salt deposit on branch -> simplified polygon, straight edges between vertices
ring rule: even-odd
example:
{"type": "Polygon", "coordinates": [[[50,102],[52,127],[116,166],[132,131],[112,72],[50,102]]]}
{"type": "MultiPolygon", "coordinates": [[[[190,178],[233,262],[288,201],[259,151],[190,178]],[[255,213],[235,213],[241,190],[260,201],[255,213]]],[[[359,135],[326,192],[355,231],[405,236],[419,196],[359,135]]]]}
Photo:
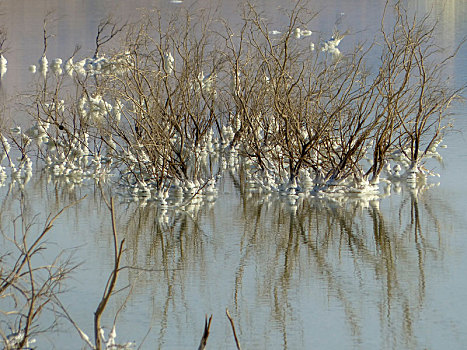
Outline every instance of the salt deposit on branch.
{"type": "Polygon", "coordinates": [[[0,79],[2,78],[7,71],[7,64],[8,62],[6,58],[5,58],[2,53],[0,56],[0,79]]]}

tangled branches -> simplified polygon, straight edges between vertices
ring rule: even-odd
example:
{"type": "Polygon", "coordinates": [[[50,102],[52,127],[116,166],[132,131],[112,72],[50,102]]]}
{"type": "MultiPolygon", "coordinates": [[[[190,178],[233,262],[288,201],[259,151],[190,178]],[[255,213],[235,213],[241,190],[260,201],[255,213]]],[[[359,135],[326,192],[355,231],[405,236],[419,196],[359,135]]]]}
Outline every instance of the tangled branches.
{"type": "MultiPolygon", "coordinates": [[[[168,197],[181,199],[171,203],[185,203],[198,195],[215,194],[217,179],[227,167],[237,172],[241,163],[251,186],[266,191],[285,191],[293,196],[299,191],[307,195],[326,194],[379,193],[378,183],[382,174],[389,181],[404,179],[413,185],[430,174],[423,166],[427,158],[439,156],[437,149],[449,124],[447,109],[460,97],[464,87],[451,87],[444,76],[443,65],[457,54],[444,55],[435,40],[436,24],[429,15],[411,17],[399,3],[394,6],[394,23],[388,23],[388,4],[382,19],[380,35],[371,45],[357,44],[353,50],[342,53],[338,46],[348,32],[341,33],[336,29],[329,40],[322,40],[320,49],[302,38],[313,34],[304,28],[314,18],[300,1],[287,15],[287,25],[279,31],[272,29],[251,4],[244,5],[241,26],[231,27],[228,22],[215,20],[215,14],[208,12],[191,13],[183,9],[168,18],[157,12],[149,12],[136,24],[117,26],[109,19],[101,22],[97,30],[95,56],[74,62],[77,51],[65,62],[65,74],[61,68],[61,59],[53,60],[53,75],[45,73],[40,88],[28,110],[35,124],[24,133],[15,129],[17,138],[11,137],[22,153],[20,166],[10,163],[13,173],[26,164],[31,152],[35,152],[54,176],[79,184],[85,178],[103,179],[110,174],[117,174],[122,193],[138,198],[152,198],[167,206],[168,197]],[[122,46],[104,55],[105,44],[119,36],[123,38],[122,46]],[[367,63],[374,55],[379,56],[377,69],[370,70],[367,63]]],[[[49,38],[44,24],[44,43],[49,38]]],[[[3,140],[5,156],[8,141],[3,140]]]]}

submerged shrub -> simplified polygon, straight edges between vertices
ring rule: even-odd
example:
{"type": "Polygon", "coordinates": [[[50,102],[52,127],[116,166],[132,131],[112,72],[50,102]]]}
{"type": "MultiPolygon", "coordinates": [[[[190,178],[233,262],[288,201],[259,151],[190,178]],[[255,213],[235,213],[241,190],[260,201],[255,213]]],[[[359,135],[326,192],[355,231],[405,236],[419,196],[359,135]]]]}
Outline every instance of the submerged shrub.
{"type": "Polygon", "coordinates": [[[48,35],[44,24],[44,51],[40,61],[39,85],[32,102],[26,108],[35,124],[24,132],[16,130],[2,141],[4,158],[8,157],[12,176],[23,178],[9,154],[7,143],[12,141],[21,154],[20,171],[33,153],[43,160],[51,175],[79,184],[86,178],[104,179],[113,174],[125,193],[134,197],[154,198],[165,206],[169,197],[179,198],[170,202],[181,204],[201,194],[215,194],[216,179],[228,168],[237,171],[241,168],[250,187],[263,191],[278,191],[290,194],[321,195],[378,194],[381,174],[389,181],[406,180],[413,187],[428,174],[423,165],[426,158],[439,155],[436,150],[449,124],[446,114],[450,104],[460,96],[463,88],[452,88],[443,77],[442,65],[456,54],[444,57],[435,40],[436,23],[432,23],[429,15],[411,17],[398,3],[394,8],[394,22],[389,24],[385,12],[379,37],[370,45],[358,44],[352,51],[340,50],[339,45],[348,33],[335,29],[331,37],[316,45],[305,38],[313,34],[306,28],[316,14],[311,15],[300,1],[287,15],[287,25],[279,31],[274,28],[249,4],[244,5],[241,25],[232,26],[225,21],[214,20],[216,13],[181,10],[167,17],[156,11],[146,13],[138,23],[118,26],[107,18],[97,28],[95,56],[78,60],[78,50],[66,60],[62,70],[63,59],[52,59],[49,74],[46,53],[48,35]],[[371,70],[366,63],[376,55],[380,56],[375,70],[371,70]],[[109,41],[114,42],[113,49],[104,50],[109,41]],[[114,44],[118,38],[123,39],[120,46],[114,44]]]}

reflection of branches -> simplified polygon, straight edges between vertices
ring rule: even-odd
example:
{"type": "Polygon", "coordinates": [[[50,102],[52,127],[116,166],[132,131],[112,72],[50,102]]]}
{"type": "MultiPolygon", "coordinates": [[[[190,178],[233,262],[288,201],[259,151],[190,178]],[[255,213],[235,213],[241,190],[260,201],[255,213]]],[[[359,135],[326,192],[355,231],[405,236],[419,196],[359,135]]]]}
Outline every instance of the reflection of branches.
{"type": "Polygon", "coordinates": [[[170,309],[178,299],[178,304],[185,304],[184,283],[180,282],[187,278],[186,267],[195,264],[203,265],[205,260],[204,241],[207,236],[200,224],[201,219],[207,207],[192,208],[192,211],[176,211],[158,206],[154,202],[150,202],[144,207],[140,207],[135,204],[128,205],[124,215],[119,217],[125,217],[127,221],[123,224],[128,250],[127,256],[129,263],[133,268],[129,270],[130,283],[136,286],[135,292],[141,291],[141,286],[160,288],[154,304],[160,305],[160,328],[158,338],[159,348],[163,347],[169,319],[172,315],[170,309]],[[154,279],[154,271],[158,271],[160,278],[154,279]],[[154,284],[155,279],[160,283],[154,284]]]}
{"type": "MultiPolygon", "coordinates": [[[[234,282],[232,289],[236,314],[241,316],[246,300],[244,291],[252,267],[256,273],[254,283],[260,303],[267,300],[273,321],[277,323],[285,345],[290,347],[290,330],[297,331],[296,323],[301,310],[294,310],[296,294],[290,293],[297,286],[310,283],[307,279],[318,278],[331,299],[335,299],[340,305],[351,335],[358,342],[362,341],[367,308],[378,313],[385,347],[413,347],[416,315],[425,302],[425,267],[428,262],[439,257],[440,245],[438,237],[432,238],[424,220],[435,223],[436,228],[443,226],[440,218],[433,213],[428,197],[403,192],[399,204],[402,208],[398,215],[394,207],[388,212],[379,208],[379,203],[355,200],[342,204],[316,199],[300,199],[297,209],[293,210],[276,195],[266,197],[245,191],[240,202],[228,215],[242,223],[242,231],[235,238],[238,242],[237,260],[232,271],[234,282]],[[361,298],[362,291],[372,296],[370,300],[361,298]]],[[[121,218],[126,218],[124,234],[129,245],[129,275],[136,292],[151,283],[158,291],[154,293],[154,308],[161,312],[157,316],[161,328],[158,336],[159,348],[164,346],[169,331],[171,318],[184,313],[171,311],[184,305],[186,310],[190,307],[189,296],[184,289],[192,284],[191,280],[204,280],[209,274],[204,265],[209,259],[210,250],[205,248],[211,232],[217,232],[218,213],[202,206],[190,214],[179,211],[171,211],[149,202],[145,208],[130,204],[121,218]],[[155,270],[160,271],[160,279],[154,276],[155,270]]],[[[250,322],[247,317],[238,323],[238,330],[251,329],[243,322],[250,322]]],[[[435,228],[435,234],[439,235],[439,229],[435,228]]]]}
{"type": "MultiPolygon", "coordinates": [[[[252,234],[248,236],[248,232],[244,232],[243,236],[246,238],[246,243],[241,245],[242,250],[245,245],[244,251],[240,259],[237,270],[235,274],[234,299],[234,304],[237,309],[236,311],[238,312],[238,296],[242,283],[245,267],[247,265],[247,261],[249,257],[254,250],[255,242],[257,238],[257,233],[260,229],[262,208],[262,203],[258,205],[258,206],[256,211],[252,212],[252,218],[255,223],[254,228],[252,234]]],[[[246,217],[249,214],[248,207],[244,206],[243,212],[246,217]]]]}
{"type": "MultiPolygon", "coordinates": [[[[336,297],[342,305],[353,336],[359,339],[363,329],[362,320],[365,316],[360,309],[360,296],[362,285],[373,290],[375,282],[364,276],[372,276],[378,284],[382,283],[383,299],[378,300],[382,332],[399,332],[396,325],[401,325],[402,332],[390,337],[391,341],[401,342],[406,346],[413,345],[413,322],[416,314],[424,304],[425,286],[425,266],[428,259],[437,257],[439,242],[437,235],[432,241],[421,220],[422,216],[421,209],[431,215],[427,217],[439,227],[439,219],[434,216],[427,200],[422,208],[418,204],[423,197],[410,195],[401,199],[402,208],[410,202],[410,217],[400,214],[398,223],[387,219],[384,211],[380,210],[378,202],[370,202],[368,207],[363,202],[336,206],[330,202],[313,199],[302,201],[294,215],[282,202],[268,198],[269,213],[262,202],[255,202],[254,198],[243,202],[246,226],[244,234],[248,243],[248,256],[256,256],[259,261],[275,261],[271,264],[258,263],[256,267],[266,271],[256,274],[264,279],[257,282],[260,296],[269,295],[273,312],[278,316],[282,325],[288,324],[283,312],[290,308],[288,292],[297,281],[297,273],[300,265],[316,270],[319,276],[323,276],[330,294],[336,297]],[[353,264],[353,272],[349,276],[346,269],[353,264]],[[415,287],[416,293],[406,293],[415,287]],[[307,256],[309,260],[303,261],[303,256],[307,256]]],[[[242,258],[238,271],[242,271],[249,266],[242,258]]],[[[242,273],[236,279],[236,290],[242,283],[242,273]]],[[[282,327],[285,334],[286,327],[282,327]]]]}
{"type": "Polygon", "coordinates": [[[357,312],[352,304],[352,299],[346,289],[347,285],[340,279],[336,278],[337,274],[332,263],[326,260],[332,260],[328,258],[326,250],[321,249],[307,232],[308,231],[300,224],[298,232],[309,253],[314,257],[314,262],[319,273],[325,277],[329,289],[335,293],[342,304],[347,317],[347,321],[350,323],[353,334],[360,334],[360,327],[357,323],[359,318],[357,312]]]}

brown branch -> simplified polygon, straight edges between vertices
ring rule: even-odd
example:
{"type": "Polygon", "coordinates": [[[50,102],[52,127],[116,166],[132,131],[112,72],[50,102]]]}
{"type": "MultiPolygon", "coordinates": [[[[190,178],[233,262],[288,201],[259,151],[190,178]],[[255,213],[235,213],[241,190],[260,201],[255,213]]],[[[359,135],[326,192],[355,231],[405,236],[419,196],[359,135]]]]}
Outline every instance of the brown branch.
{"type": "Polygon", "coordinates": [[[209,322],[206,314],[205,319],[205,324],[204,331],[198,350],[204,350],[206,346],[207,340],[209,336],[209,332],[211,324],[212,318],[212,313],[210,317],[209,318],[209,322]]]}
{"type": "Polygon", "coordinates": [[[99,334],[100,326],[100,319],[115,288],[118,277],[119,269],[120,262],[123,250],[124,238],[118,246],[118,241],[115,218],[114,201],[111,197],[111,208],[112,230],[114,242],[114,268],[110,275],[105,288],[103,296],[95,312],[94,317],[94,325],[95,347],[96,350],[101,350],[102,346],[101,339],[99,334]]]}
{"type": "Polygon", "coordinates": [[[241,348],[236,332],[234,322],[230,314],[228,309],[226,307],[226,314],[230,322],[232,330],[236,345],[237,349],[237,350],[241,350],[241,348]]]}

